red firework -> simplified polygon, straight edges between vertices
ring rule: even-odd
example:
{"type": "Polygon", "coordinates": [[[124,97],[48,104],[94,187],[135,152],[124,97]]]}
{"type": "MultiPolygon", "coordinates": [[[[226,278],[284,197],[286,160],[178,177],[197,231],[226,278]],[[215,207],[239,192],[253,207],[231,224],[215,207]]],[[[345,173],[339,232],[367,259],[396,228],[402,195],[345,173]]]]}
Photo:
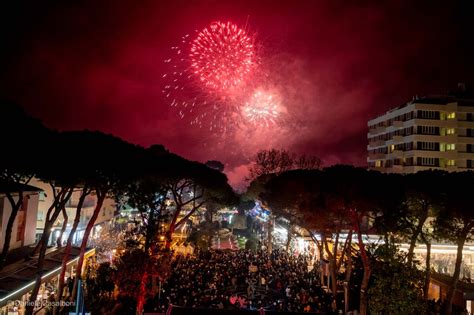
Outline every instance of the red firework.
{"type": "Polygon", "coordinates": [[[202,30],[191,44],[190,54],[192,71],[206,87],[221,92],[227,92],[243,85],[252,71],[255,65],[255,48],[252,40],[243,29],[230,22],[225,23],[221,22],[213,22],[209,27],[202,30]]]}
{"type": "Polygon", "coordinates": [[[242,112],[247,121],[256,125],[268,127],[270,125],[275,124],[280,115],[282,111],[282,107],[279,102],[278,98],[274,94],[267,91],[260,90],[256,90],[251,97],[249,102],[246,103],[242,108],[242,112]]]}

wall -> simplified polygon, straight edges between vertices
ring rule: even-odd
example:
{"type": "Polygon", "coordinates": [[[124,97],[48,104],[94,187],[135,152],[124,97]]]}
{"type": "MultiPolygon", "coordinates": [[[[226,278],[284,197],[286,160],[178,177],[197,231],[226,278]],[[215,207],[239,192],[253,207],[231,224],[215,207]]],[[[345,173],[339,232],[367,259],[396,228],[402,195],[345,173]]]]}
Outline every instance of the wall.
{"type": "MultiPolygon", "coordinates": [[[[33,245],[35,242],[35,229],[37,216],[38,206],[38,193],[24,193],[29,196],[27,208],[26,212],[25,225],[24,237],[23,244],[21,240],[17,241],[17,236],[19,215],[15,220],[12,231],[10,245],[10,250],[21,247],[22,245],[25,246],[33,245]]],[[[5,198],[0,197],[0,201],[3,200],[3,211],[1,221],[1,229],[0,242],[2,249],[5,241],[5,230],[8,223],[9,218],[11,214],[11,206],[9,201],[5,198]]],[[[15,196],[15,201],[19,200],[15,196]]]]}

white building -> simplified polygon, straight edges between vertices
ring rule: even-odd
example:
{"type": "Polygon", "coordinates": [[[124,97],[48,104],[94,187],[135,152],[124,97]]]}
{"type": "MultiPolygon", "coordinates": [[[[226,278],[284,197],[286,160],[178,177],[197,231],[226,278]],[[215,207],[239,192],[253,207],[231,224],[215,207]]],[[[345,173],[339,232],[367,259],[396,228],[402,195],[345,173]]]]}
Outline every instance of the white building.
{"type": "MultiPolygon", "coordinates": [[[[33,245],[35,242],[35,230],[39,196],[41,189],[27,185],[23,185],[22,190],[24,191],[23,202],[14,222],[10,242],[10,250],[11,250],[25,246],[33,245]]],[[[18,193],[15,193],[14,189],[11,190],[7,187],[0,187],[0,244],[2,249],[5,242],[5,230],[12,211],[11,205],[4,193],[8,192],[12,193],[16,203],[18,200],[18,193]]]]}
{"type": "Polygon", "coordinates": [[[458,96],[445,96],[441,97],[428,97],[416,98],[402,106],[395,108],[376,118],[368,121],[368,156],[367,160],[369,169],[378,170],[382,172],[413,173],[420,170],[435,169],[450,171],[461,171],[474,169],[474,98],[469,99],[458,96]]]}
{"type": "MultiPolygon", "coordinates": [[[[36,224],[36,238],[39,239],[43,232],[47,212],[53,201],[53,194],[52,189],[49,184],[42,182],[37,179],[33,179],[32,183],[43,190],[39,197],[39,202],[37,219],[36,224]]],[[[107,197],[102,206],[92,231],[91,239],[98,236],[103,229],[107,230],[115,216],[116,210],[116,205],[113,199],[107,197]]],[[[82,240],[85,229],[96,207],[97,202],[97,198],[94,192],[86,197],[81,212],[80,222],[73,239],[73,244],[79,244],[82,240]]],[[[66,242],[74,220],[77,205],[82,191],[78,188],[72,195],[65,207],[68,219],[67,228],[63,236],[63,242],[66,242]]],[[[52,229],[50,240],[50,244],[54,243],[59,235],[64,221],[62,213],[60,214],[52,229]]]]}

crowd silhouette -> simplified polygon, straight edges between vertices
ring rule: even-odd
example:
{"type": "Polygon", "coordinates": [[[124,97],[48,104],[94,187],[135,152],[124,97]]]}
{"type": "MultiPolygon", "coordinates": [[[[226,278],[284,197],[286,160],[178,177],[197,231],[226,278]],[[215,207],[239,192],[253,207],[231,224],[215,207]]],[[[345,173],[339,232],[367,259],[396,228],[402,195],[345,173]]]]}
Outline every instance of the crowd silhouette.
{"type": "Polygon", "coordinates": [[[331,295],[321,286],[318,269],[309,270],[310,257],[305,255],[293,256],[282,250],[275,250],[270,254],[265,251],[254,252],[247,250],[232,251],[213,250],[205,252],[199,252],[192,256],[177,256],[172,263],[172,273],[163,285],[159,301],[162,310],[171,305],[198,308],[237,309],[278,311],[295,312],[312,312],[324,314],[331,314],[331,295]]]}

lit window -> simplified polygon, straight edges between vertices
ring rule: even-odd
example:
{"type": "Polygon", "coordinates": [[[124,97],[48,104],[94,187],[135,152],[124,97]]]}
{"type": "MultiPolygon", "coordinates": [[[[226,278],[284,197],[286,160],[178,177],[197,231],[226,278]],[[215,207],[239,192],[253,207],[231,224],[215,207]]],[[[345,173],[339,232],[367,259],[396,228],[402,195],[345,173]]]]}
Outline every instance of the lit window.
{"type": "Polygon", "coordinates": [[[455,166],[455,160],[447,160],[447,166],[455,166]]]}
{"type": "Polygon", "coordinates": [[[446,134],[448,135],[452,135],[455,134],[455,129],[453,128],[447,128],[446,130],[446,134]]]}
{"type": "Polygon", "coordinates": [[[375,160],[375,167],[381,167],[382,165],[382,161],[381,160],[377,160],[376,162],[375,160]]]}
{"type": "Polygon", "coordinates": [[[455,150],[455,144],[447,144],[446,146],[446,150],[449,151],[455,150]]]}
{"type": "Polygon", "coordinates": [[[455,119],[456,117],[456,113],[454,112],[450,113],[448,113],[447,118],[450,119],[455,119]]]}

